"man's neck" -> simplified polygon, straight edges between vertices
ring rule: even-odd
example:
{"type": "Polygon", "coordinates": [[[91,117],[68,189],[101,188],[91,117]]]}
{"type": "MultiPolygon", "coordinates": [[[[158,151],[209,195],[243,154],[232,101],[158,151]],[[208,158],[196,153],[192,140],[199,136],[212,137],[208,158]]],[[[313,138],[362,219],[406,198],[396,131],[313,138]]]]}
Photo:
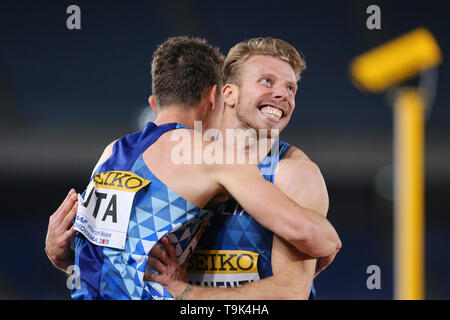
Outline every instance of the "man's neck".
{"type": "Polygon", "coordinates": [[[194,121],[202,120],[200,114],[196,108],[185,108],[181,106],[177,106],[167,106],[158,112],[157,119],[153,122],[157,125],[161,125],[167,123],[171,123],[175,122],[190,128],[194,128],[194,121]]]}
{"type": "MultiPolygon", "coordinates": [[[[225,106],[222,122],[221,132],[223,137],[226,137],[226,130],[229,129],[236,130],[240,129],[245,131],[253,128],[249,127],[248,125],[241,122],[236,115],[234,109],[229,106],[225,106]]],[[[261,150],[262,154],[267,154],[270,150],[275,139],[264,137],[257,132],[257,138],[253,142],[251,146],[249,139],[245,139],[245,149],[247,154],[252,146],[258,148],[256,149],[267,146],[267,148],[264,152],[261,150]]],[[[223,140],[226,142],[226,139],[223,140]]]]}

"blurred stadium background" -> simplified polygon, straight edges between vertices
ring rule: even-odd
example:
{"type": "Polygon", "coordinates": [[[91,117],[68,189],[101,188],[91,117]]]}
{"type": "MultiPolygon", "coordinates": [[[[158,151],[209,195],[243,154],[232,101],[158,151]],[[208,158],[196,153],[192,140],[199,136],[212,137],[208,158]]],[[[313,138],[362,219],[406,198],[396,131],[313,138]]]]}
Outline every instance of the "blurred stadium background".
{"type": "Polygon", "coordinates": [[[450,1],[444,1],[227,1],[223,3],[205,0],[187,1],[18,1],[0,2],[0,186],[1,202],[0,225],[0,299],[70,299],[64,275],[52,268],[43,251],[48,219],[73,185],[79,191],[84,189],[91,171],[103,149],[113,139],[139,129],[139,121],[151,92],[150,63],[153,50],[169,36],[190,35],[205,37],[225,54],[234,43],[256,36],[272,36],[287,40],[303,53],[308,65],[300,85],[295,113],[282,138],[304,150],[320,167],[327,183],[330,197],[329,218],[341,236],[343,247],[333,264],[315,280],[319,299],[393,299],[393,203],[392,199],[393,113],[385,94],[362,93],[353,86],[348,75],[349,63],[355,56],[419,26],[424,26],[432,32],[441,48],[444,59],[440,67],[436,99],[432,111],[427,114],[426,133],[426,299],[450,299],[450,206],[449,202],[450,184],[450,67],[447,60],[450,55],[450,1]],[[81,30],[68,30],[66,9],[71,3],[81,7],[81,30]],[[381,9],[381,30],[368,30],[366,7],[376,3],[381,9]],[[381,270],[381,289],[369,290],[366,285],[368,265],[378,265],[381,270]]]}

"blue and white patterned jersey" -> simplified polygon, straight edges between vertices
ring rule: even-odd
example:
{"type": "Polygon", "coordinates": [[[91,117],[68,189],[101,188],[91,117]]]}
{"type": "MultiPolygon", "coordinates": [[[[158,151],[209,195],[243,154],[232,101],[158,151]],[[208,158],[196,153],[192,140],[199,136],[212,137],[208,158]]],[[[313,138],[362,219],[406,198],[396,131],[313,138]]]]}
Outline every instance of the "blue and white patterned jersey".
{"type": "Polygon", "coordinates": [[[173,299],[169,292],[157,283],[143,280],[150,249],[162,238],[167,235],[176,248],[180,261],[186,258],[198,239],[199,230],[205,226],[200,222],[206,219],[209,213],[197,207],[178,195],[157,178],[146,165],[141,154],[165,132],[184,127],[177,123],[169,123],[158,126],[153,123],[148,123],[144,130],[123,137],[115,143],[111,157],[97,169],[80,203],[75,222],[77,231],[75,239],[75,264],[79,273],[80,284],[72,290],[72,298],[77,299],[173,299]]]}
{"type": "MultiPolygon", "coordinates": [[[[199,243],[190,260],[187,272],[187,278],[190,283],[204,286],[233,287],[239,286],[249,282],[256,281],[273,275],[271,261],[273,239],[274,233],[260,224],[239,205],[232,197],[209,220],[205,230],[200,239],[199,243]]],[[[290,145],[283,141],[279,141],[278,148],[273,148],[258,166],[264,178],[274,184],[275,173],[279,162],[284,156],[290,145]]],[[[315,291],[313,284],[310,299],[314,299],[315,291]]]]}

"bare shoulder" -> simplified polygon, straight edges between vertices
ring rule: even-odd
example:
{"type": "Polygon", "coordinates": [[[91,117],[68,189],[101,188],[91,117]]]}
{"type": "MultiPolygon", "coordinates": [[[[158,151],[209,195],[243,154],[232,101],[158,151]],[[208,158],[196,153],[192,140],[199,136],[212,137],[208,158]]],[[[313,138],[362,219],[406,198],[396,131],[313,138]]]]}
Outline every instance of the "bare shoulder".
{"type": "Polygon", "coordinates": [[[113,141],[107,145],[104,151],[105,155],[111,156],[111,155],[113,151],[114,146],[118,139],[117,139],[113,141]]]}
{"type": "Polygon", "coordinates": [[[103,152],[103,153],[100,158],[99,162],[101,163],[107,160],[112,155],[114,146],[118,139],[116,139],[107,145],[103,152]]]}
{"type": "Polygon", "coordinates": [[[299,174],[315,176],[317,178],[322,177],[321,171],[317,164],[310,159],[302,150],[292,145],[287,151],[284,157],[280,161],[277,174],[282,173],[287,173],[297,175],[299,174]]]}
{"type": "Polygon", "coordinates": [[[301,150],[295,146],[291,146],[288,150],[283,158],[280,162],[276,172],[274,183],[283,191],[292,197],[301,205],[320,212],[325,215],[327,214],[329,201],[328,194],[324,178],[318,165],[314,162],[301,150]]]}
{"type": "Polygon", "coordinates": [[[111,157],[113,150],[114,145],[118,139],[116,139],[107,145],[102,154],[100,158],[94,168],[92,172],[93,175],[96,170],[97,170],[100,165],[101,165],[111,157]]]}

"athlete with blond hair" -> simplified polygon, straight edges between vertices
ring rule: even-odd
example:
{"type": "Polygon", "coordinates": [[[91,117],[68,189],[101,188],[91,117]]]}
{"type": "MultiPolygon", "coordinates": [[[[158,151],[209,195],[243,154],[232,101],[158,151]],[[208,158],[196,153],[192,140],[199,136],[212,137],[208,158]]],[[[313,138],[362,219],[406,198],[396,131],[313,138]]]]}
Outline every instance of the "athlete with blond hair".
{"type": "MultiPolygon", "coordinates": [[[[214,128],[223,119],[235,124],[234,128],[283,129],[289,120],[295,105],[294,99],[299,72],[294,72],[290,64],[268,54],[249,55],[238,71],[242,73],[236,83],[226,83],[222,90],[220,74],[215,71],[221,62],[216,53],[203,40],[201,45],[195,40],[181,37],[167,40],[155,53],[152,67],[153,95],[149,101],[159,116],[142,131],[117,140],[105,149],[84,197],[78,206],[75,263],[80,268],[81,288],[73,290],[73,298],[96,299],[146,299],[182,297],[190,287],[178,281],[164,288],[151,281],[143,280],[149,251],[166,235],[177,248],[176,256],[179,262],[195,240],[207,214],[200,209],[222,202],[230,195],[263,226],[280,236],[273,241],[275,262],[277,252],[289,259],[295,259],[294,248],[308,256],[308,269],[314,269],[314,258],[321,258],[320,270],[331,262],[341,245],[335,230],[324,217],[328,203],[323,198],[324,185],[317,168],[297,149],[289,147],[278,167],[277,179],[285,182],[277,188],[263,179],[253,164],[174,164],[170,156],[175,145],[168,132],[174,130],[184,131],[195,140],[191,129],[195,120],[202,120],[203,128],[214,128]],[[311,179],[314,192],[309,195],[295,184],[301,176],[306,186],[311,179]],[[227,108],[233,108],[237,120],[226,120],[231,114],[227,108]],[[222,93],[217,91],[222,91],[226,109],[223,113],[222,93]],[[300,175],[290,179],[294,172],[300,175]]],[[[51,217],[47,239],[47,252],[54,264],[64,268],[72,259],[68,250],[67,240],[73,231],[62,231],[55,226],[69,222],[76,208],[69,212],[75,202],[71,195],[51,217]]],[[[191,298],[195,298],[202,288],[191,288],[191,298]]],[[[222,145],[224,153],[230,152],[229,147],[222,145]]],[[[273,264],[274,277],[279,273],[273,264]]]]}
{"type": "MultiPolygon", "coordinates": [[[[190,288],[188,299],[305,299],[314,297],[313,279],[316,275],[316,260],[297,250],[287,242],[260,224],[234,200],[230,199],[210,221],[187,267],[187,281],[195,285],[190,288]]],[[[243,130],[252,129],[270,131],[274,129],[281,131],[286,127],[295,108],[295,96],[297,92],[297,83],[306,64],[295,48],[284,40],[269,38],[254,38],[235,45],[229,52],[224,62],[224,86],[223,91],[225,106],[222,127],[223,133],[228,129],[243,130]]],[[[276,137],[259,136],[253,143],[261,146],[261,140],[269,140],[269,145],[275,146],[259,164],[259,168],[265,179],[275,185],[298,204],[316,211],[326,216],[328,209],[328,197],[325,184],[319,169],[301,150],[282,141],[276,141],[276,137]]],[[[163,241],[166,250],[156,247],[151,251],[158,259],[151,257],[148,262],[161,274],[150,273],[146,278],[157,281],[176,292],[178,287],[185,288],[184,273],[178,265],[174,249],[168,241],[163,241]]],[[[326,264],[331,261],[320,260],[320,264],[326,264]]],[[[247,150],[252,150],[251,146],[247,146],[247,150]]]]}

